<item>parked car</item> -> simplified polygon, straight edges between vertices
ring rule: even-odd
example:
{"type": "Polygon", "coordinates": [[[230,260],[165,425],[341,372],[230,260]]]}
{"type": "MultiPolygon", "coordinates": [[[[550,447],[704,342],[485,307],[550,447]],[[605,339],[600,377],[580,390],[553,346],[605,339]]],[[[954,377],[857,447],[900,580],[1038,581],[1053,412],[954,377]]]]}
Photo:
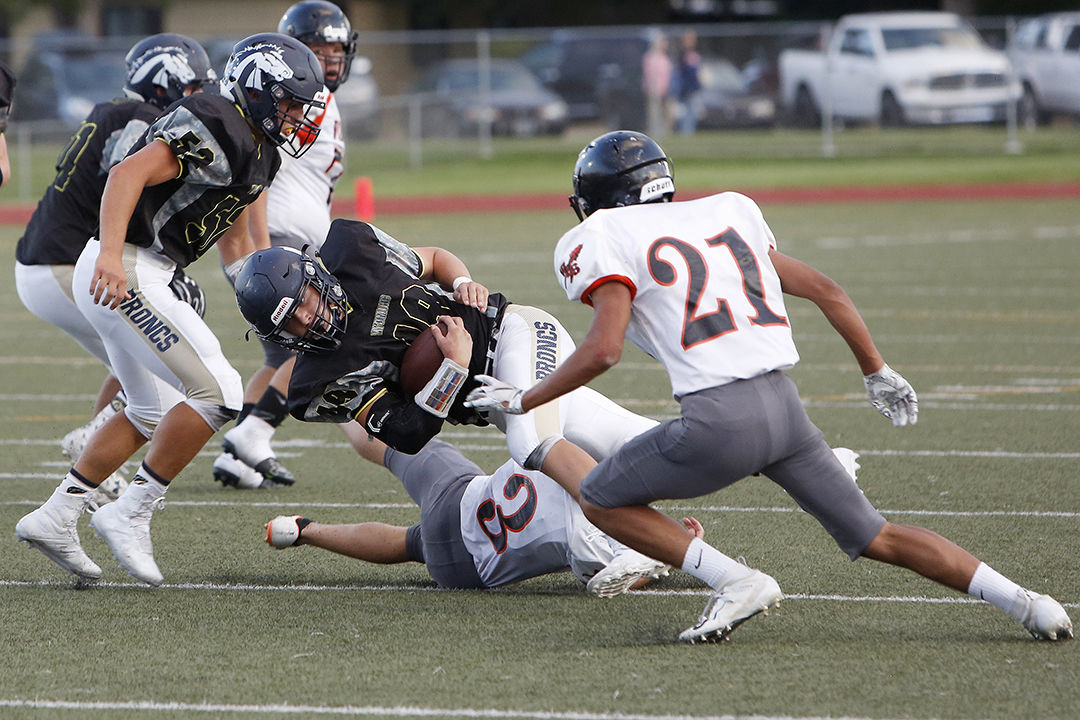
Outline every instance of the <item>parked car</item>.
{"type": "Polygon", "coordinates": [[[775,100],[765,93],[751,91],[747,82],[747,76],[728,60],[716,58],[704,58],[698,75],[702,86],[701,97],[703,108],[698,124],[698,128],[720,128],[765,127],[773,124],[775,117],[775,100]]]}
{"type": "Polygon", "coordinates": [[[1011,66],[1005,54],[987,46],[967,23],[954,13],[936,12],[859,13],[842,17],[830,34],[823,50],[784,50],[779,58],[782,103],[788,115],[801,125],[819,124],[825,98],[829,98],[834,116],[855,121],[878,121],[885,126],[912,123],[936,124],[1003,121],[1007,104],[1020,98],[1019,84],[1011,79],[1011,66]]]}
{"type": "MultiPolygon", "coordinates": [[[[349,78],[334,94],[341,112],[344,129],[347,138],[365,140],[373,139],[378,133],[381,126],[380,95],[378,85],[372,73],[373,65],[369,58],[362,56],[355,56],[351,66],[349,78]]],[[[202,42],[211,60],[211,66],[215,68],[219,76],[223,78],[224,68],[235,44],[242,38],[218,37],[202,42]]]]}
{"type": "Polygon", "coordinates": [[[1007,50],[1022,89],[1019,111],[1021,121],[1029,125],[1048,121],[1052,113],[1062,113],[1080,118],[1080,15],[1080,11],[1046,15],[1024,21],[1018,28],[1007,50]]]}
{"type": "Polygon", "coordinates": [[[548,41],[535,45],[519,57],[519,61],[533,72],[543,85],[567,101],[570,122],[601,120],[609,127],[639,127],[644,125],[644,97],[641,85],[642,57],[650,45],[646,33],[609,37],[561,32],[548,41]]]}
{"type": "Polygon", "coordinates": [[[562,134],[567,122],[567,105],[558,95],[543,87],[527,68],[513,60],[491,60],[490,65],[490,92],[486,98],[481,90],[481,67],[476,59],[455,59],[440,62],[431,67],[408,92],[410,102],[420,101],[421,133],[426,136],[443,135],[453,136],[476,135],[483,123],[490,123],[492,133],[498,135],[562,134]]]}
{"type": "Polygon", "coordinates": [[[104,46],[100,38],[93,38],[81,33],[58,32],[39,36],[18,73],[12,112],[12,121],[59,121],[65,127],[65,133],[77,127],[96,104],[122,95],[126,77],[124,59],[128,48],[104,46]]]}

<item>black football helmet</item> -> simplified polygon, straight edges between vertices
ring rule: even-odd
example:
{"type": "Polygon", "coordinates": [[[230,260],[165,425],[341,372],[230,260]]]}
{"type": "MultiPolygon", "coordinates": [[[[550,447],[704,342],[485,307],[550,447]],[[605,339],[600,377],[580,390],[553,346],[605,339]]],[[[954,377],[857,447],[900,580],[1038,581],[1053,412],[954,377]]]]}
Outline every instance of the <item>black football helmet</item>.
{"type": "Polygon", "coordinates": [[[124,89],[126,95],[164,109],[190,92],[199,89],[217,80],[217,76],[203,47],[187,36],[169,33],[163,33],[150,36],[138,42],[130,49],[125,58],[127,77],[124,89]]]}
{"type": "Polygon", "coordinates": [[[311,146],[319,132],[318,119],[325,105],[322,72],[318,60],[307,46],[294,38],[277,33],[261,33],[247,38],[236,44],[226,65],[221,93],[232,98],[252,123],[273,143],[294,157],[299,157],[311,146]],[[279,105],[282,101],[295,101],[303,106],[299,113],[283,112],[279,105]]]}
{"type": "Polygon", "coordinates": [[[604,134],[591,141],[579,154],[573,173],[573,194],[569,196],[569,200],[579,219],[583,220],[597,210],[643,203],[671,200],[675,192],[672,163],[658,144],[643,133],[621,130],[604,134]]]}
{"type": "Polygon", "coordinates": [[[340,346],[346,329],[348,304],[344,291],[337,279],[326,270],[319,258],[308,255],[290,247],[273,247],[254,253],[245,261],[236,278],[234,286],[240,311],[260,338],[274,342],[288,349],[310,353],[330,352],[340,346]],[[309,286],[318,293],[319,304],[303,334],[295,335],[284,329],[305,297],[309,286]]]}
{"type": "Polygon", "coordinates": [[[303,0],[292,6],[286,11],[278,25],[278,32],[295,38],[307,45],[315,42],[332,43],[342,43],[344,56],[330,56],[315,53],[324,64],[324,82],[331,91],[336,91],[340,85],[347,80],[356,51],[357,35],[343,11],[336,5],[326,0],[303,0]]]}

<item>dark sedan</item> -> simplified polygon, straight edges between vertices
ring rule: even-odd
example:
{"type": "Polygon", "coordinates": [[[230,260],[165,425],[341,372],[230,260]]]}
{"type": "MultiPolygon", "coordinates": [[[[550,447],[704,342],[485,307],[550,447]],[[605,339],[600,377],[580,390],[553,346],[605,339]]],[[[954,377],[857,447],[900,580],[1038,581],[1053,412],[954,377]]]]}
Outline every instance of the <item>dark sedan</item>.
{"type": "Polygon", "coordinates": [[[743,76],[728,59],[703,59],[700,72],[702,111],[698,126],[702,128],[768,127],[774,124],[776,112],[775,101],[769,95],[749,90],[743,76]]]}
{"type": "Polygon", "coordinates": [[[542,134],[562,134],[567,124],[567,105],[559,96],[544,88],[526,68],[517,62],[508,60],[491,60],[486,94],[481,86],[481,64],[476,59],[460,59],[440,62],[429,69],[410,91],[410,100],[419,103],[422,133],[426,136],[476,136],[483,123],[489,123],[493,135],[522,136],[542,134]]]}

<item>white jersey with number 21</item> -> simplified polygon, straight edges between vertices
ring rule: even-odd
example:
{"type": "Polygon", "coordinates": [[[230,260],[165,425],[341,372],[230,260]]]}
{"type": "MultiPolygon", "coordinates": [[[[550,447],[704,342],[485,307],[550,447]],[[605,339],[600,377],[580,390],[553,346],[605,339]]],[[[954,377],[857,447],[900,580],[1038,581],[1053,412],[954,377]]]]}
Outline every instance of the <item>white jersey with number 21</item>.
{"type": "Polygon", "coordinates": [[[634,299],[627,336],[631,342],[663,364],[669,374],[675,397],[792,366],[800,359],[791,336],[779,278],[769,259],[769,251],[776,248],[775,239],[756,204],[744,195],[728,192],[686,202],[652,203],[596,211],[562,237],[555,252],[555,273],[570,300],[588,303],[590,291],[607,282],[625,283],[634,299]]]}

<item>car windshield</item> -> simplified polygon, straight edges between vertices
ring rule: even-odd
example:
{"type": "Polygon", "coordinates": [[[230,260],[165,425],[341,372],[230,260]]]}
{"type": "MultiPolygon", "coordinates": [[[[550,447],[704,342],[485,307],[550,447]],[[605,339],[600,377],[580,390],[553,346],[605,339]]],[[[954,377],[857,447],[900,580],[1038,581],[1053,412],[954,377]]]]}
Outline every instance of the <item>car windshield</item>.
{"type": "Polygon", "coordinates": [[[887,51],[897,51],[928,48],[972,49],[981,46],[979,38],[974,32],[964,27],[956,26],[947,27],[931,27],[883,29],[882,34],[885,47],[887,51]]]}
{"type": "Polygon", "coordinates": [[[120,95],[126,80],[126,72],[122,55],[97,53],[73,55],[66,58],[64,65],[64,81],[67,85],[66,91],[81,95],[97,102],[107,100],[120,95]]]}
{"type": "Polygon", "coordinates": [[[744,82],[735,66],[729,62],[723,61],[705,61],[701,69],[701,82],[704,87],[733,93],[742,92],[744,88],[744,82]]]}
{"type": "MultiPolygon", "coordinates": [[[[523,68],[493,65],[491,69],[491,89],[495,91],[518,90],[533,90],[538,88],[539,84],[533,75],[523,68]]],[[[476,91],[480,88],[479,69],[475,66],[449,68],[438,80],[438,89],[444,91],[464,90],[469,91],[476,91]]]]}

